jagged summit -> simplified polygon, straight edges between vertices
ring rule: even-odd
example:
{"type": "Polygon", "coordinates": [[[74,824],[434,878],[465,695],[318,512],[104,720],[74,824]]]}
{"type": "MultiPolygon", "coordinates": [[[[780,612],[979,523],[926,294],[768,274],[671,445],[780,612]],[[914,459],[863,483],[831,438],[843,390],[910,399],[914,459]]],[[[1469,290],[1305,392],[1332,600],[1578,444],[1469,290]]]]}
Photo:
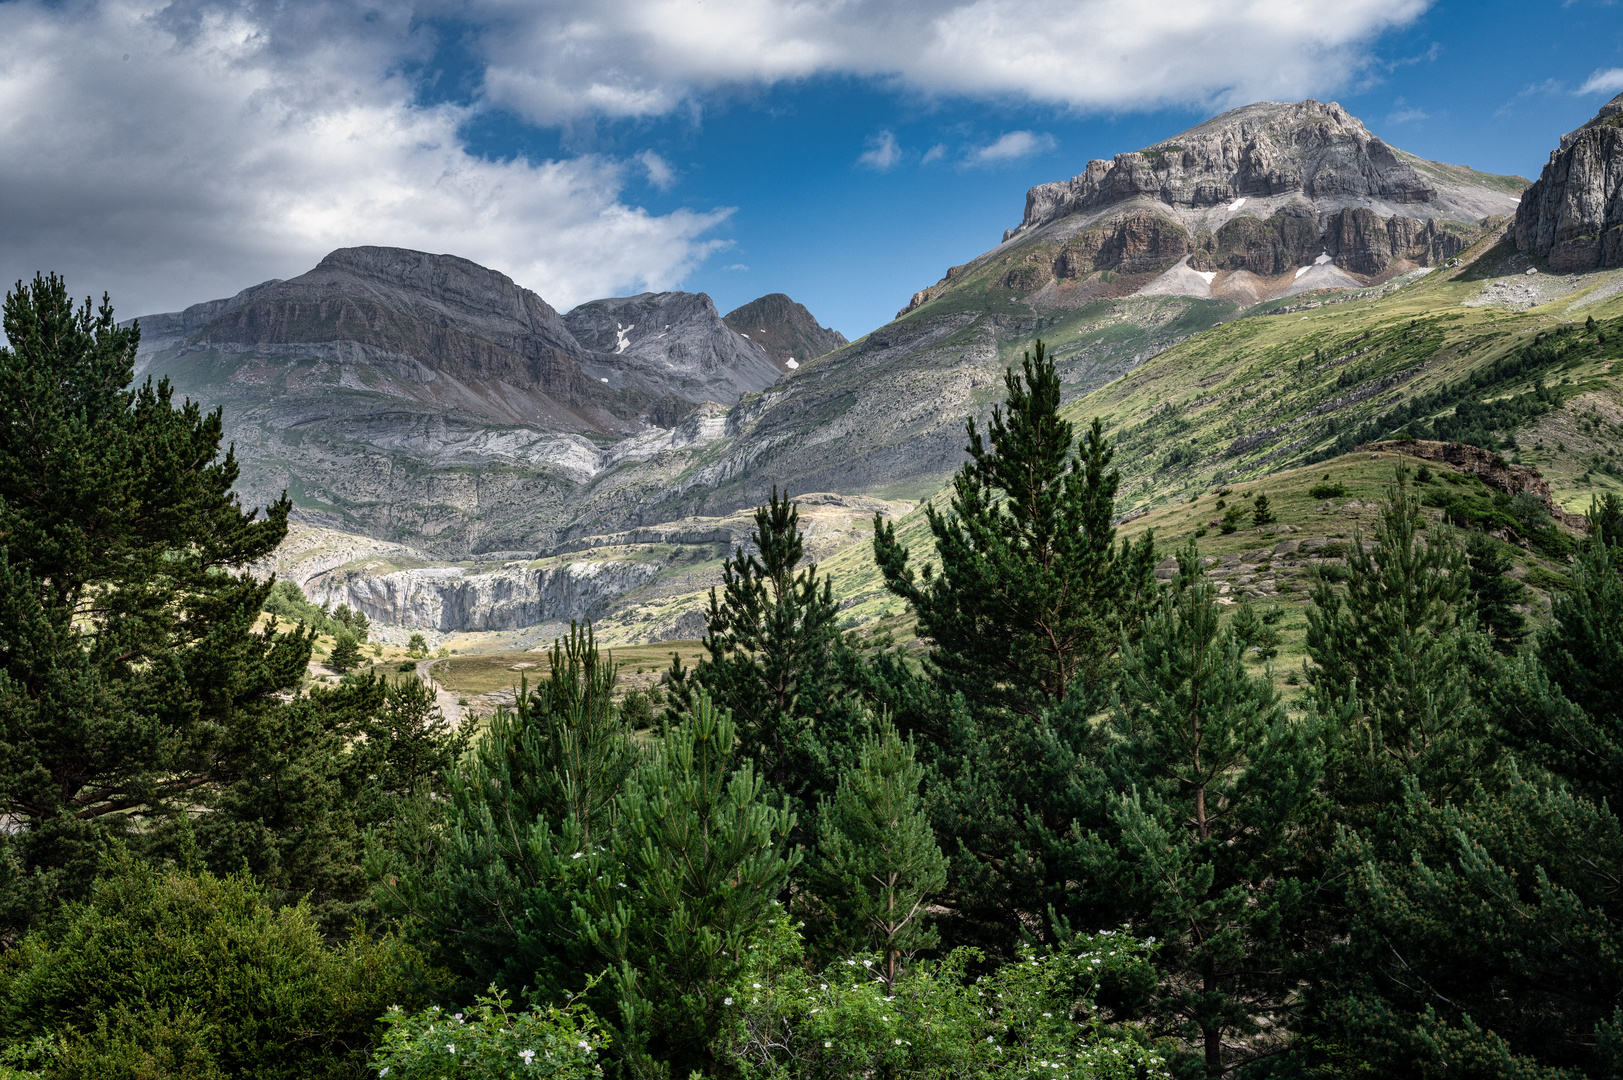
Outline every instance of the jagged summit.
{"type": "Polygon", "coordinates": [[[770,293],[730,311],[723,319],[728,326],[765,350],[772,361],[783,371],[794,370],[806,362],[848,344],[848,340],[840,332],[820,325],[807,309],[783,293],[770,293]]]}
{"type": "Polygon", "coordinates": [[[1471,183],[1470,170],[1427,162],[1389,146],[1338,104],[1308,100],[1297,103],[1261,102],[1235,109],[1141,150],[1090,162],[1084,172],[1068,181],[1039,185],[1029,190],[1023,220],[1005,239],[1067,216],[1146,196],[1171,207],[1193,210],[1223,207],[1239,199],[1296,200],[1320,212],[1358,206],[1386,216],[1422,206],[1428,215],[1466,222],[1513,209],[1514,201],[1500,178],[1482,174],[1480,183],[1471,183]]]}
{"type": "Polygon", "coordinates": [[[1623,93],[1603,105],[1595,117],[1579,128],[1564,135],[1536,183],[1526,193],[1515,217],[1515,239],[1520,252],[1546,258],[1551,270],[1578,272],[1623,266],[1623,93]]]}
{"type": "Polygon", "coordinates": [[[1019,263],[1006,273],[1005,287],[1024,298],[1041,293],[1040,303],[1072,304],[1134,294],[1195,296],[1246,304],[1297,292],[1373,284],[1410,269],[1439,266],[1478,238],[1489,222],[1514,213],[1525,181],[1423,159],[1389,145],[1339,105],[1309,100],[1297,103],[1262,102],[1235,109],[1141,150],[1091,162],[1074,178],[1030,188],[1021,225],[1005,232],[1000,248],[950,272],[939,284],[916,295],[902,315],[951,290],[951,282],[995,259],[1019,263]]]}

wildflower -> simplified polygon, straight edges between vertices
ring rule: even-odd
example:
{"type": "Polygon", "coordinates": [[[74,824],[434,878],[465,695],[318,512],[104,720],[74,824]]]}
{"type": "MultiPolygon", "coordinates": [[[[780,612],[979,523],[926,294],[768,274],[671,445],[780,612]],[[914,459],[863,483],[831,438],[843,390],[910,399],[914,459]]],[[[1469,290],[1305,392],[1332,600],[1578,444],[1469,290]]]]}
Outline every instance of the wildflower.
{"type": "Polygon", "coordinates": [[[733,999],[730,995],[724,999],[724,1005],[729,1006],[733,1004],[733,999]]]}
{"type": "Polygon", "coordinates": [[[757,983],[753,983],[753,988],[757,989],[761,989],[761,984],[757,983]]]}
{"type": "Polygon", "coordinates": [[[590,1043],[584,1040],[580,1040],[577,1045],[581,1048],[589,1050],[591,1049],[590,1043]]]}
{"type": "Polygon", "coordinates": [[[820,989],[825,991],[828,989],[828,985],[825,983],[820,984],[820,989]]]}
{"type": "Polygon", "coordinates": [[[832,1041],[828,1041],[826,1040],[824,1044],[825,1048],[832,1048],[833,1044],[832,1041]]]}
{"type": "Polygon", "coordinates": [[[389,1074],[390,1070],[390,1066],[385,1066],[380,1069],[379,1076],[381,1078],[385,1077],[389,1074]]]}
{"type": "Polygon", "coordinates": [[[893,1039],[894,1045],[902,1045],[903,1040],[899,1038],[893,1039]]]}
{"type": "Polygon", "coordinates": [[[1052,1014],[1048,1012],[1045,1012],[1041,1014],[1045,1018],[1051,1018],[1052,1014]]]}
{"type": "Polygon", "coordinates": [[[572,855],[572,859],[578,859],[582,857],[583,852],[577,852],[572,855]]]}
{"type": "Polygon", "coordinates": [[[456,1048],[454,1043],[452,1044],[446,1044],[446,1048],[449,1053],[454,1056],[456,1052],[456,1048]]]}
{"type": "Polygon", "coordinates": [[[863,960],[863,966],[872,968],[872,960],[863,960]]]}
{"type": "Polygon", "coordinates": [[[459,1023],[463,1021],[463,1014],[459,1012],[459,1013],[454,1014],[453,1019],[459,1022],[459,1023]]]}
{"type": "Polygon", "coordinates": [[[528,1049],[518,1052],[518,1055],[523,1061],[526,1066],[530,1066],[533,1062],[536,1052],[532,1049],[528,1049]]]}

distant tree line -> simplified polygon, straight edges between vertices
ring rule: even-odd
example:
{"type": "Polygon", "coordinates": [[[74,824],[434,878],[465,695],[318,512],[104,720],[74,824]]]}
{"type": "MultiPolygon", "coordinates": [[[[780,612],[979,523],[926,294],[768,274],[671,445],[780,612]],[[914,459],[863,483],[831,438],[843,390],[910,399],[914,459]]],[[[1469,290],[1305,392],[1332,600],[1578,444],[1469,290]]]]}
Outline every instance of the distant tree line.
{"type": "Polygon", "coordinates": [[[1276,612],[1222,606],[1191,541],[1161,583],[1154,537],[1123,540],[1112,525],[1120,476],[1098,420],[1080,435],[1060,415],[1060,383],[1041,341],[1006,378],[1006,397],[983,430],[975,421],[947,505],[926,508],[933,552],[913,552],[877,517],[872,549],[887,588],[907,605],[923,649],[840,629],[831,582],[807,560],[795,502],[775,491],[711,597],[702,659],[670,666],[655,694],[622,694],[614,659],[583,625],[555,643],[544,676],[478,732],[446,726],[421,681],[354,675],[328,688],[305,677],[318,627],[301,596],[244,572],[283,539],[289,504],[241,508],[218,414],[174,402],[166,382],[130,388],[138,332],[43,277],[7,296],[0,384],[0,1071],[47,1077],[1222,1077],[1596,1077],[1623,1074],[1623,832],[1609,806],[1623,787],[1623,503],[1598,501],[1546,626],[1530,634],[1502,550],[1479,532],[1427,519],[1424,484],[1398,469],[1373,534],[1347,544],[1345,569],[1313,584],[1302,700],[1289,704],[1250,659],[1278,644],[1276,612]]]}

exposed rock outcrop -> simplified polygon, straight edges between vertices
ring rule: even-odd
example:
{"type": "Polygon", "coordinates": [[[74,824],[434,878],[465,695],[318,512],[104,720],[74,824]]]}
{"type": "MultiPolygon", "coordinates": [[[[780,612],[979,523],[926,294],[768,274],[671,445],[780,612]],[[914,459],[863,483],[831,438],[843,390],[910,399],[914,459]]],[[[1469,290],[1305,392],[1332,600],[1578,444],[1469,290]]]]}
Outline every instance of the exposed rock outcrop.
{"type": "Polygon", "coordinates": [[[345,604],[364,613],[370,620],[387,625],[444,632],[518,629],[544,622],[599,618],[620,595],[653,579],[660,571],[656,564],[621,561],[585,561],[552,568],[536,568],[517,565],[487,573],[469,573],[458,567],[429,567],[382,574],[334,572],[316,577],[304,585],[308,598],[317,603],[345,604]]]}
{"type": "Polygon", "coordinates": [[[730,405],[744,393],[762,390],[779,379],[782,370],[770,360],[764,348],[743,337],[724,323],[709,295],[701,293],[666,292],[597,300],[576,307],[564,316],[564,322],[577,341],[595,354],[584,365],[589,374],[606,382],[611,388],[635,389],[651,396],[670,391],[692,402],[711,400],[730,405]]]}
{"type": "Polygon", "coordinates": [[[1564,136],[1535,184],[1525,193],[1516,215],[1514,234],[1520,252],[1548,259],[1550,269],[1560,272],[1579,272],[1623,266],[1623,93],[1608,102],[1590,122],[1564,136]]]}
{"type": "Polygon", "coordinates": [[[1386,440],[1357,446],[1356,452],[1393,452],[1442,463],[1475,476],[1488,486],[1511,495],[1527,493],[1541,500],[1556,520],[1572,528],[1583,529],[1587,524],[1585,516],[1567,511],[1554,501],[1550,486],[1536,467],[1508,464],[1499,454],[1468,444],[1430,440],[1386,440]]]}
{"type": "Polygon", "coordinates": [[[1387,216],[1400,207],[1442,204],[1452,217],[1468,220],[1509,209],[1490,193],[1452,190],[1421,171],[1424,163],[1389,146],[1338,105],[1308,100],[1294,104],[1263,102],[1233,110],[1146,149],[1088,163],[1086,170],[1070,180],[1039,185],[1028,191],[1024,218],[1015,232],[1030,230],[1064,217],[1143,197],[1170,207],[1197,209],[1229,205],[1238,199],[1300,196],[1319,204],[1387,206],[1387,216]]]}
{"type": "Polygon", "coordinates": [[[848,344],[847,338],[835,329],[821,326],[806,308],[783,293],[771,293],[735,309],[723,317],[726,325],[765,350],[770,359],[783,371],[793,370],[809,361],[848,344]]]}

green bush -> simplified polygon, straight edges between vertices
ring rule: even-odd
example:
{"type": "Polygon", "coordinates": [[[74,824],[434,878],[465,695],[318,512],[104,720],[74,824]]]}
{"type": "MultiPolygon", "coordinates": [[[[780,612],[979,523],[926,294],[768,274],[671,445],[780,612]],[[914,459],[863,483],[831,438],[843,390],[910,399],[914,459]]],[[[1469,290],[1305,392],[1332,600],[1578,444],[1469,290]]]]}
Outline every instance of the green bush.
{"type": "Polygon", "coordinates": [[[1234,533],[1247,515],[1247,508],[1237,505],[1228,509],[1225,513],[1220,526],[1220,532],[1225,535],[1234,533]]]}
{"type": "Polygon", "coordinates": [[[1118,932],[1079,936],[1049,953],[1023,948],[1017,959],[975,979],[966,970],[984,961],[977,949],[957,949],[937,963],[917,963],[905,971],[888,994],[876,959],[845,959],[817,974],[801,967],[794,932],[784,927],[773,945],[757,951],[757,966],[735,990],[738,1010],[728,1035],[732,1067],[746,1080],[897,1076],[920,1080],[1039,1076],[1056,1080],[1104,1080],[1170,1077],[1163,1058],[1132,1025],[1104,1025],[1094,999],[1103,978],[1147,973],[1149,946],[1118,932]]]}
{"type": "Polygon", "coordinates": [[[1309,489],[1309,495],[1315,499],[1332,499],[1341,498],[1346,495],[1346,490],[1344,485],[1338,482],[1333,483],[1322,482],[1314,485],[1309,489]]]}
{"type": "Polygon", "coordinates": [[[378,1076],[390,1080],[437,1080],[450,1076],[492,1080],[534,1076],[565,1080],[600,1076],[599,1052],[610,1040],[590,1011],[573,999],[563,1006],[533,1007],[524,1011],[510,1011],[511,1000],[494,985],[466,1011],[448,1014],[437,1006],[413,1014],[394,1006],[384,1017],[388,1029],[370,1063],[378,1076]]]}
{"type": "Polygon", "coordinates": [[[247,876],[157,868],[123,857],[99,880],[87,902],[69,907],[51,931],[30,933],[0,961],[0,1035],[13,1060],[48,1078],[235,1077],[269,1080],[355,1076],[376,1038],[379,1017],[389,1005],[410,1000],[417,955],[390,936],[376,942],[359,933],[337,946],[326,944],[307,904],[272,908],[262,887],[247,876]]]}

